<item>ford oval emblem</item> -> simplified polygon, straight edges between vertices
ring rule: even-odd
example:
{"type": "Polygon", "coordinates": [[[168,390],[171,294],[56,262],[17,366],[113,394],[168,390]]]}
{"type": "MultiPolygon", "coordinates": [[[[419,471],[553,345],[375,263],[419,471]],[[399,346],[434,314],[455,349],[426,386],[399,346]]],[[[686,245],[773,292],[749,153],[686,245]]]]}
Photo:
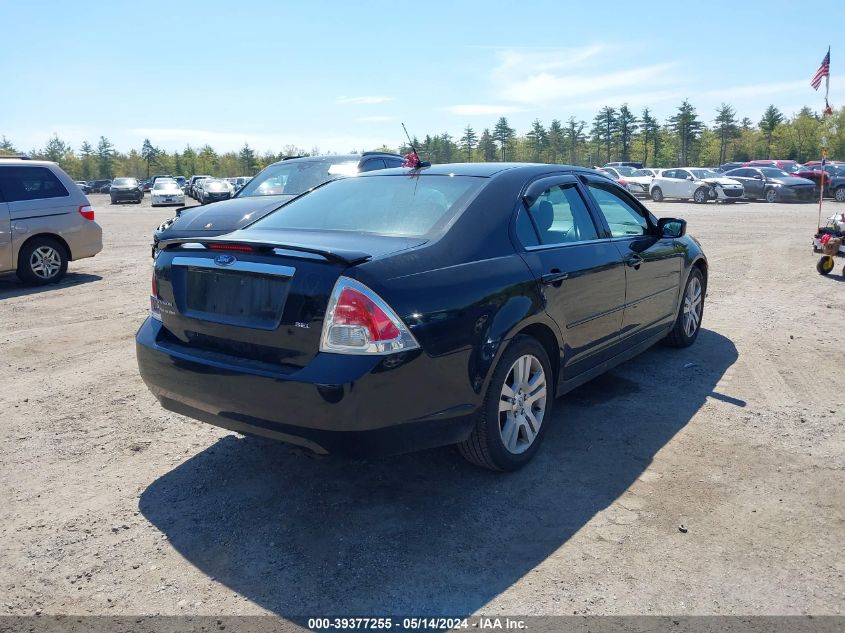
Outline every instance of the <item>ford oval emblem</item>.
{"type": "Polygon", "coordinates": [[[219,266],[229,266],[235,263],[238,260],[233,255],[225,254],[220,254],[214,258],[214,263],[219,266]]]}

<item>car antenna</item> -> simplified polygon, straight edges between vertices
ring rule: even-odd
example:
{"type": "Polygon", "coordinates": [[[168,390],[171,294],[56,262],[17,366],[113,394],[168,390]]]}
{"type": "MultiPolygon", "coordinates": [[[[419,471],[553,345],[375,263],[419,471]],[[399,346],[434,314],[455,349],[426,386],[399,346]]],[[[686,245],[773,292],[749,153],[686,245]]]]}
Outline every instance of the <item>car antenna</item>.
{"type": "Polygon", "coordinates": [[[431,163],[427,161],[421,161],[419,155],[403,122],[401,124],[408,140],[412,152],[404,156],[405,160],[402,166],[405,167],[409,167],[412,169],[419,169],[425,167],[430,167],[431,163]]]}

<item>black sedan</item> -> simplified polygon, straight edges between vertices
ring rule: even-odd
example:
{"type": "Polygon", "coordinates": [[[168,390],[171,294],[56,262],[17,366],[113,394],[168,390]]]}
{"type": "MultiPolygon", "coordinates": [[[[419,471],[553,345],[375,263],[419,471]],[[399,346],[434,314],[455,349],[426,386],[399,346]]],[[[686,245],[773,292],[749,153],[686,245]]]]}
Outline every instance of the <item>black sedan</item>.
{"type": "Polygon", "coordinates": [[[812,202],[814,198],[815,185],[811,180],[791,176],[779,169],[770,167],[763,167],[757,168],[745,167],[726,172],[724,176],[743,183],[745,199],[764,199],[768,202],[812,202]]]}
{"type": "Polygon", "coordinates": [[[116,204],[122,202],[131,202],[140,203],[144,196],[143,187],[136,178],[120,177],[114,179],[109,190],[111,204],[116,204]]]}
{"type": "Polygon", "coordinates": [[[315,451],[354,454],[395,453],[454,443],[472,463],[498,470],[514,470],[533,458],[551,421],[555,398],[661,341],[680,347],[691,345],[699,335],[707,283],[707,263],[697,241],[687,235],[684,220],[655,218],[633,197],[607,177],[575,166],[495,164],[440,165],[416,170],[390,169],[326,183],[242,230],[212,238],[163,241],[154,265],[150,315],[137,332],[136,349],[141,376],[164,408],[225,428],[302,445],[315,451]]]}

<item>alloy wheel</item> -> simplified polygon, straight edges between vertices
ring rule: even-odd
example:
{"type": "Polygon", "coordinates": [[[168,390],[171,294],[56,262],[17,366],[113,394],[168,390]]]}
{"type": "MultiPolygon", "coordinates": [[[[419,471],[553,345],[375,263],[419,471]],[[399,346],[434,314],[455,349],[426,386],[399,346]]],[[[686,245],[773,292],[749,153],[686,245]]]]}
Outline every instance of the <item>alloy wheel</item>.
{"type": "Polygon", "coordinates": [[[51,246],[39,246],[34,250],[30,258],[30,267],[33,273],[40,278],[46,280],[53,278],[61,270],[62,264],[62,258],[59,252],[51,246]]]}
{"type": "Polygon", "coordinates": [[[683,311],[683,321],[684,331],[687,337],[691,337],[696,333],[701,321],[702,295],[702,286],[700,280],[696,277],[692,277],[687,287],[684,298],[683,311]]]}
{"type": "Polygon", "coordinates": [[[694,201],[699,204],[706,203],[707,199],[707,192],[703,189],[697,189],[694,194],[694,201]]]}
{"type": "Polygon", "coordinates": [[[772,203],[776,202],[777,198],[777,192],[773,189],[769,189],[766,193],[766,198],[767,202],[772,203]]]}
{"type": "Polygon", "coordinates": [[[541,361],[531,353],[518,358],[511,367],[505,379],[500,396],[499,409],[499,431],[505,449],[513,454],[523,453],[532,445],[540,430],[546,410],[547,388],[546,376],[541,361]]]}
{"type": "Polygon", "coordinates": [[[845,202],[845,187],[840,187],[835,190],[835,198],[837,202],[845,202]]]}

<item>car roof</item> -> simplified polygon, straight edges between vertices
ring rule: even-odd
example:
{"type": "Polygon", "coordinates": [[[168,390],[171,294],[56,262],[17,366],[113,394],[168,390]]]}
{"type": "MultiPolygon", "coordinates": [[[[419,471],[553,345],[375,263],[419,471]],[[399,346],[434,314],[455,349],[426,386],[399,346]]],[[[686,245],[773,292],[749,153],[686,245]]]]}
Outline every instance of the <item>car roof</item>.
{"type": "MultiPolygon", "coordinates": [[[[455,175],[485,177],[490,177],[508,171],[520,170],[525,172],[528,177],[556,172],[562,173],[576,171],[582,173],[589,173],[607,176],[598,171],[577,166],[536,163],[507,163],[492,162],[488,163],[459,163],[437,164],[414,170],[424,175],[455,175]]],[[[407,168],[389,168],[391,169],[378,170],[359,174],[358,177],[369,177],[381,175],[389,175],[408,174],[411,170],[407,168]]]]}
{"type": "Polygon", "coordinates": [[[58,164],[52,161],[32,160],[27,158],[9,157],[0,157],[0,166],[6,165],[27,166],[55,166],[58,164]]]}

